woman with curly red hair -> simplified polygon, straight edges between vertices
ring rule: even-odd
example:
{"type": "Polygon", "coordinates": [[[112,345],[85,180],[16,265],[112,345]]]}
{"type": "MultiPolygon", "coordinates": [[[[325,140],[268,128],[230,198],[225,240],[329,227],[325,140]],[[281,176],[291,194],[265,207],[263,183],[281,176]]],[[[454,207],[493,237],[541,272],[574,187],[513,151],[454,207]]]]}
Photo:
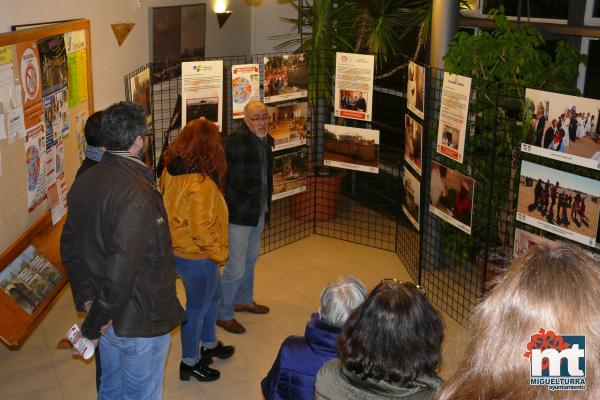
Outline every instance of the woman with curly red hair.
{"type": "Polygon", "coordinates": [[[224,359],[230,357],[234,352],[233,346],[225,346],[217,340],[215,331],[218,304],[221,298],[220,265],[224,265],[228,258],[228,210],[223,195],[225,173],[227,168],[225,156],[217,126],[206,119],[197,119],[188,123],[163,155],[164,169],[162,173],[160,185],[168,215],[177,272],[182,279],[186,294],[186,309],[187,321],[181,327],[182,359],[180,366],[180,380],[188,380],[193,377],[200,381],[212,381],[219,378],[220,372],[209,367],[213,357],[224,359]]]}

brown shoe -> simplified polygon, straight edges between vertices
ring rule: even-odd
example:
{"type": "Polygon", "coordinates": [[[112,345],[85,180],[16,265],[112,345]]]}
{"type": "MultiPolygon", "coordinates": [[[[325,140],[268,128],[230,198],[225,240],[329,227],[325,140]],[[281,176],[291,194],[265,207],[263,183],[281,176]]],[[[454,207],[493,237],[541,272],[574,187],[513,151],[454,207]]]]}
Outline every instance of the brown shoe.
{"type": "Polygon", "coordinates": [[[256,304],[258,303],[253,302],[252,304],[235,304],[234,310],[237,312],[249,312],[255,314],[266,314],[270,311],[269,307],[262,305],[256,304]]]}
{"type": "Polygon", "coordinates": [[[246,330],[238,321],[234,319],[226,320],[221,320],[217,319],[216,324],[218,326],[224,329],[229,332],[233,333],[238,334],[244,333],[246,330]]]}

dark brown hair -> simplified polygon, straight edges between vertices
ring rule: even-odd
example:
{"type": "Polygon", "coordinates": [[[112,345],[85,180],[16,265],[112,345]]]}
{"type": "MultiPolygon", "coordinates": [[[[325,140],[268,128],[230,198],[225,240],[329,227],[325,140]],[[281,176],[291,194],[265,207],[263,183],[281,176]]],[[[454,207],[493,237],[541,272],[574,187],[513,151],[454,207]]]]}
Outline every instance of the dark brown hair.
{"type": "Polygon", "coordinates": [[[223,192],[225,183],[225,175],[227,168],[225,155],[217,125],[207,119],[196,119],[189,122],[165,151],[163,161],[166,168],[172,163],[176,163],[178,169],[186,171],[188,173],[200,173],[211,178],[219,187],[223,192]]]}
{"type": "Polygon", "coordinates": [[[344,326],[338,340],[339,355],[344,366],[349,370],[363,377],[403,384],[408,383],[425,374],[432,374],[441,361],[441,344],[443,337],[443,325],[440,317],[422,292],[414,284],[385,280],[375,287],[365,302],[353,312],[344,326]]]}

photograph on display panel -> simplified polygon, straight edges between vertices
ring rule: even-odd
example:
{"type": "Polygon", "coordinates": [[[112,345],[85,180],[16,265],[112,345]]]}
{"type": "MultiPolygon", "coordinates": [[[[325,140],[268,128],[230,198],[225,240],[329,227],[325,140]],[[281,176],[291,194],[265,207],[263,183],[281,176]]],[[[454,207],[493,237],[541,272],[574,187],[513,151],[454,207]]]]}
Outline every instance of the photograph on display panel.
{"type": "Polygon", "coordinates": [[[142,106],[145,112],[146,122],[149,125],[152,121],[151,99],[150,86],[150,68],[146,68],[131,78],[130,79],[130,90],[132,102],[141,106],[142,106]]]}
{"type": "Polygon", "coordinates": [[[404,131],[405,135],[405,146],[404,159],[420,176],[421,174],[422,141],[422,132],[423,130],[422,125],[417,122],[407,114],[405,114],[405,127],[404,131]]]}
{"type": "Polygon", "coordinates": [[[199,118],[205,118],[216,123],[219,129],[221,133],[222,125],[223,89],[223,60],[215,60],[213,61],[203,61],[185,62],[181,63],[182,67],[182,128],[190,121],[199,118]]]}
{"type": "Polygon", "coordinates": [[[308,85],[308,57],[304,54],[292,54],[290,55],[264,57],[264,65],[265,69],[264,82],[264,102],[269,103],[306,97],[308,85]]]}
{"type": "Polygon", "coordinates": [[[529,130],[526,138],[520,149],[524,152],[542,156],[577,165],[600,170],[600,127],[598,123],[600,100],[567,95],[531,89],[526,89],[526,101],[525,124],[529,130]]]}
{"type": "Polygon", "coordinates": [[[308,153],[306,149],[286,154],[279,156],[275,156],[273,160],[273,188],[272,201],[276,200],[306,191],[306,182],[308,158],[308,153]]]}
{"type": "Polygon", "coordinates": [[[418,176],[416,176],[408,169],[404,166],[403,173],[404,195],[402,201],[402,209],[405,215],[418,231],[419,230],[420,212],[420,182],[418,176]]]}
{"type": "Polygon", "coordinates": [[[407,101],[407,108],[417,116],[422,119],[424,118],[425,90],[425,68],[412,62],[409,62],[408,67],[407,101]]]}
{"type": "Polygon", "coordinates": [[[589,246],[595,246],[600,206],[597,201],[600,194],[600,182],[595,180],[579,176],[526,161],[522,161],[519,185],[517,212],[517,220],[519,221],[589,246]]]}
{"type": "Polygon", "coordinates": [[[324,165],[373,173],[379,173],[379,131],[375,130],[333,125],[325,124],[324,141],[324,165]]]}
{"type": "Polygon", "coordinates": [[[471,234],[474,189],[474,181],[472,178],[450,169],[432,160],[430,195],[430,203],[429,210],[440,218],[467,233],[471,234]]]}
{"type": "Polygon", "coordinates": [[[557,246],[557,242],[551,239],[545,238],[533,233],[517,228],[516,227],[514,241],[513,256],[516,257],[524,253],[531,248],[539,245],[543,245],[549,247],[557,246]]]}
{"type": "Polygon", "coordinates": [[[372,117],[373,84],[374,74],[374,55],[369,55],[336,52],[334,104],[334,115],[340,117],[352,119],[371,121],[372,117]]]}
{"type": "Polygon", "coordinates": [[[308,103],[304,102],[292,104],[273,107],[268,107],[269,123],[269,134],[273,137],[275,145],[273,151],[289,148],[306,144],[307,130],[307,125],[308,103]]]}

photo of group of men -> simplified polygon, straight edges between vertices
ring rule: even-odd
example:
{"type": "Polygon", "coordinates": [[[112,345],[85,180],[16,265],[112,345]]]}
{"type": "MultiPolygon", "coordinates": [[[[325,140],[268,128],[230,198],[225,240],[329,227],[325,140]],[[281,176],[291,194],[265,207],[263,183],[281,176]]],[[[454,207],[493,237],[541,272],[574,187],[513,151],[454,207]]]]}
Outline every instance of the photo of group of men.
{"type": "Polygon", "coordinates": [[[340,108],[346,110],[350,110],[357,111],[366,112],[367,108],[366,94],[361,91],[345,90],[340,90],[340,108]]]}
{"type": "Polygon", "coordinates": [[[598,201],[600,194],[600,182],[529,162],[522,161],[517,211],[517,220],[587,245],[594,246],[596,237],[600,205],[598,201]]]}
{"type": "Polygon", "coordinates": [[[307,78],[308,68],[308,58],[303,54],[288,55],[268,57],[264,57],[265,74],[264,77],[264,102],[267,103],[292,99],[306,97],[308,82],[307,78]]]}

